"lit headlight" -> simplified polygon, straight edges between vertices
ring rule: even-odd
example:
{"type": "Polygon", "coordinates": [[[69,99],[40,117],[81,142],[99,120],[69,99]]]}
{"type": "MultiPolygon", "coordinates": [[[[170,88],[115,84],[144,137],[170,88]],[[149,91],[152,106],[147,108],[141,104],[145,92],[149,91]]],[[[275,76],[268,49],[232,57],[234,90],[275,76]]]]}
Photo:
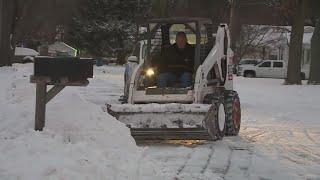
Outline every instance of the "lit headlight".
{"type": "Polygon", "coordinates": [[[146,71],[146,75],[150,77],[154,75],[155,73],[153,69],[154,68],[150,68],[146,71]]]}

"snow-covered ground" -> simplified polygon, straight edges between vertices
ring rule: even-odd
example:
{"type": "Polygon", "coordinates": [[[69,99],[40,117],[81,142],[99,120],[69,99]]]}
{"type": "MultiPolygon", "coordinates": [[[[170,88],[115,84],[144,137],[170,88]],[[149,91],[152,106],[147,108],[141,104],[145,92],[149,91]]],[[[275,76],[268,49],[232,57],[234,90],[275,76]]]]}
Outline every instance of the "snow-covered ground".
{"type": "MultiPolygon", "coordinates": [[[[0,154],[0,180],[25,180],[62,179],[68,180],[75,179],[126,179],[135,178],[137,174],[136,165],[139,161],[139,157],[141,150],[136,146],[134,141],[131,137],[128,129],[121,123],[114,120],[114,118],[103,112],[100,107],[86,100],[92,98],[90,94],[82,95],[86,88],[72,87],[67,88],[51,102],[47,105],[46,124],[46,129],[42,132],[33,132],[34,118],[35,85],[29,83],[29,77],[32,73],[32,64],[27,65],[15,65],[12,67],[6,67],[0,68],[0,154]]],[[[108,96],[100,96],[96,95],[97,100],[102,99],[108,96]]],[[[106,82],[105,87],[112,86],[112,82],[106,82]]],[[[99,92],[99,88],[95,89],[93,87],[86,90],[93,90],[99,92]]],[[[94,84],[99,84],[98,79],[94,84]]],[[[103,93],[110,95],[106,92],[103,93]]]]}
{"type": "Polygon", "coordinates": [[[262,180],[273,179],[308,179],[313,180],[320,179],[320,103],[320,86],[287,86],[281,85],[284,80],[264,79],[247,79],[239,77],[235,81],[235,88],[239,93],[242,104],[242,126],[240,135],[236,137],[226,137],[223,141],[213,142],[187,142],[173,141],[163,144],[144,144],[137,146],[125,126],[103,111],[102,107],[106,103],[118,103],[118,98],[122,93],[124,68],[120,67],[95,67],[95,76],[87,87],[69,87],[65,89],[47,105],[47,116],[46,127],[43,132],[33,132],[34,117],[35,86],[29,83],[29,76],[32,72],[32,64],[0,68],[0,179],[31,179],[107,179],[130,179],[134,180],[165,179],[254,179],[262,180]]]}
{"type": "Polygon", "coordinates": [[[238,78],[235,85],[240,94],[242,106],[242,115],[243,124],[240,136],[247,140],[256,147],[260,149],[271,158],[279,162],[289,170],[291,174],[300,179],[320,179],[320,102],[320,87],[307,85],[297,86],[291,86],[281,85],[284,80],[266,79],[254,79],[238,78]]]}

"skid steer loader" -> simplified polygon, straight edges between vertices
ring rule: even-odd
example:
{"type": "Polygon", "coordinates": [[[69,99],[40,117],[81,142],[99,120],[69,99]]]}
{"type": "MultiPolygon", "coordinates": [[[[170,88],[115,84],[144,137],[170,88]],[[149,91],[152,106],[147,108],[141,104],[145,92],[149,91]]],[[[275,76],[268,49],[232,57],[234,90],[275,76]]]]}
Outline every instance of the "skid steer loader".
{"type": "Polygon", "coordinates": [[[139,64],[135,68],[131,76],[130,81],[127,104],[106,104],[106,111],[128,126],[130,128],[132,136],[137,140],[217,140],[221,139],[226,135],[237,135],[239,131],[241,119],[240,101],[237,92],[233,90],[233,52],[230,48],[230,37],[227,25],[221,24],[214,35],[213,28],[211,20],[202,18],[163,18],[150,20],[147,27],[147,39],[143,41],[140,50],[139,64]],[[189,43],[194,47],[195,55],[193,81],[191,87],[183,88],[176,86],[162,88],[158,88],[155,80],[158,75],[153,63],[154,59],[159,59],[163,50],[166,46],[174,43],[175,39],[175,34],[181,31],[185,32],[189,43]]]}

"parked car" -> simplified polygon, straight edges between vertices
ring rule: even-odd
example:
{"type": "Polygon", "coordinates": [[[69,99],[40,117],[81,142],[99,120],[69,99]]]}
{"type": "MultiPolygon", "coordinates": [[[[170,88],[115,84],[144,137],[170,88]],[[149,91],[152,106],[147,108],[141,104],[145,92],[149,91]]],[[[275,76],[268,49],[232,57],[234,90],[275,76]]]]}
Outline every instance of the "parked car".
{"type": "Polygon", "coordinates": [[[239,65],[256,65],[263,60],[257,59],[242,59],[241,61],[240,59],[239,65]]]}
{"type": "Polygon", "coordinates": [[[118,61],[117,58],[113,57],[111,58],[106,58],[106,62],[107,66],[109,64],[117,64],[118,61]]]}
{"type": "Polygon", "coordinates": [[[94,61],[97,66],[100,66],[112,64],[117,64],[117,58],[109,58],[103,57],[99,57],[94,60],[94,61]]]}
{"type": "Polygon", "coordinates": [[[239,68],[241,67],[243,68],[245,66],[254,66],[258,64],[258,63],[262,61],[263,60],[255,59],[242,59],[236,67],[236,73],[239,77],[239,68]]]}
{"type": "Polygon", "coordinates": [[[38,52],[34,50],[29,48],[17,47],[15,49],[15,54],[14,61],[11,63],[25,63],[32,62],[34,61],[34,57],[39,55],[39,53],[38,52]]]}
{"type": "MultiPolygon", "coordinates": [[[[240,76],[249,77],[273,78],[279,78],[283,79],[286,78],[287,74],[287,66],[284,60],[264,60],[256,65],[246,66],[240,66],[239,69],[238,73],[240,76]]],[[[303,69],[301,73],[301,78],[303,79],[307,79],[309,75],[306,70],[303,69]]]]}

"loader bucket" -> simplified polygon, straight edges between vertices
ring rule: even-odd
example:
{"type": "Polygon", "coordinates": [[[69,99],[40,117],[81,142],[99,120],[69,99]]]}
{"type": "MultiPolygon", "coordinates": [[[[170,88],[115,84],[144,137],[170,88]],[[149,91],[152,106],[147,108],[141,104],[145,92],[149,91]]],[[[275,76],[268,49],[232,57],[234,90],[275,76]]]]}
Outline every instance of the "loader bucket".
{"type": "Polygon", "coordinates": [[[125,124],[130,128],[132,136],[137,140],[208,140],[211,139],[205,126],[204,120],[211,105],[199,104],[139,104],[135,105],[129,104],[124,104],[122,105],[118,104],[116,105],[107,105],[106,111],[120,121],[125,124]]]}

